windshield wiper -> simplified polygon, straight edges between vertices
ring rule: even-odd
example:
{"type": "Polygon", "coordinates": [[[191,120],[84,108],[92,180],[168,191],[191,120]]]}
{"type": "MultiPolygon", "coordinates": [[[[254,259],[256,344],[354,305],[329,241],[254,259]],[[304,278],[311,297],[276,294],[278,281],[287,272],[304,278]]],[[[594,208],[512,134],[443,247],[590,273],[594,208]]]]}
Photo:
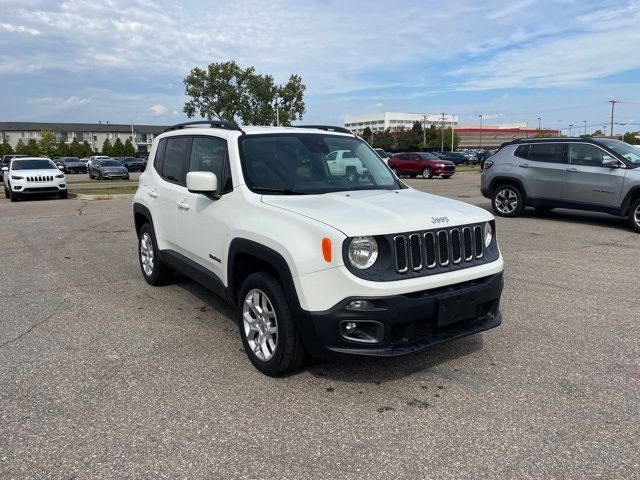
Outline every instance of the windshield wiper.
{"type": "Polygon", "coordinates": [[[305,195],[308,193],[285,188],[281,189],[277,188],[255,187],[250,188],[255,192],[274,193],[280,193],[286,195],[305,195]]]}

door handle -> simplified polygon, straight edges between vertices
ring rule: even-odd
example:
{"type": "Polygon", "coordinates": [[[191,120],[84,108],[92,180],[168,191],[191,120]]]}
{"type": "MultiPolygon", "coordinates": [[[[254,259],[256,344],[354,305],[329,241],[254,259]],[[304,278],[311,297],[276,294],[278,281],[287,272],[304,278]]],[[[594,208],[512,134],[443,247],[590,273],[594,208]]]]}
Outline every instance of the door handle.
{"type": "Polygon", "coordinates": [[[525,168],[530,168],[530,164],[519,164],[520,167],[525,168]]]}
{"type": "Polygon", "coordinates": [[[190,209],[190,205],[186,202],[178,201],[177,204],[178,208],[185,210],[189,210],[190,209]]]}
{"type": "Polygon", "coordinates": [[[566,168],[565,171],[568,172],[579,172],[579,169],[575,168],[566,168]]]}
{"type": "Polygon", "coordinates": [[[158,193],[154,191],[147,191],[148,195],[152,198],[156,198],[158,197],[158,193]]]}

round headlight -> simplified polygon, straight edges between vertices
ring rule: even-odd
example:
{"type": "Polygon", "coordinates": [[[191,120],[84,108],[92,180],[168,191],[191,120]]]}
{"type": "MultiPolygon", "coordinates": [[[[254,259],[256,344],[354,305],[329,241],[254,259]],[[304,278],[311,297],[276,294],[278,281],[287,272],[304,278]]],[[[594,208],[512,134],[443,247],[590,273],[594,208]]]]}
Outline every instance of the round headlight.
{"type": "Polygon", "coordinates": [[[350,263],[355,267],[359,269],[366,269],[372,266],[376,261],[378,254],[378,246],[376,240],[372,237],[368,236],[364,237],[354,237],[351,241],[348,250],[348,255],[350,263]]]}
{"type": "Polygon", "coordinates": [[[493,237],[493,232],[492,227],[490,222],[486,222],[484,228],[484,242],[485,248],[488,248],[492,241],[493,237]]]}

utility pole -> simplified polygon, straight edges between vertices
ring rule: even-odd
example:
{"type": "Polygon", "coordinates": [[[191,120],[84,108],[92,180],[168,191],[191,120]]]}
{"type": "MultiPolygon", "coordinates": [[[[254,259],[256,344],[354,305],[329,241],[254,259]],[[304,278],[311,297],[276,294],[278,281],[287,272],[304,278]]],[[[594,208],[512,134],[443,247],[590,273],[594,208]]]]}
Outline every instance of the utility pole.
{"type": "Polygon", "coordinates": [[[540,133],[541,129],[541,117],[537,117],[538,123],[538,130],[540,133]]]}
{"type": "Polygon", "coordinates": [[[572,124],[570,124],[569,127],[570,131],[569,133],[569,137],[573,136],[572,135],[572,129],[574,125],[572,124]]]}
{"type": "Polygon", "coordinates": [[[618,101],[614,100],[610,100],[609,103],[611,103],[612,107],[611,108],[611,113],[610,132],[610,137],[613,137],[614,133],[613,124],[614,126],[614,108],[616,103],[621,103],[618,101]]]}
{"type": "Polygon", "coordinates": [[[443,153],[444,149],[444,128],[445,114],[443,111],[442,116],[442,120],[441,139],[441,148],[440,152],[443,153]]]}
{"type": "Polygon", "coordinates": [[[454,150],[454,138],[455,134],[454,129],[454,123],[452,118],[451,129],[452,133],[451,144],[451,152],[455,151],[454,150]]]}
{"type": "Polygon", "coordinates": [[[584,134],[586,137],[587,133],[587,121],[585,120],[583,120],[584,124],[584,134]]]}
{"type": "Polygon", "coordinates": [[[423,148],[426,148],[426,123],[427,115],[425,114],[422,115],[423,119],[423,148]]]}
{"type": "Polygon", "coordinates": [[[483,114],[478,115],[478,116],[480,119],[480,124],[479,143],[479,149],[482,149],[482,138],[483,120],[483,114]]]}

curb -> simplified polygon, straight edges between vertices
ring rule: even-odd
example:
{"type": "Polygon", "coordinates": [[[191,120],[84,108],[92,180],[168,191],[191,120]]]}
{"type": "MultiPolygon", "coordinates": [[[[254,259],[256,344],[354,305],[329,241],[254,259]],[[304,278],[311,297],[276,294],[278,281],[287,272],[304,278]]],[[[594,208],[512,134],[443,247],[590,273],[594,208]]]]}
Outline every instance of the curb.
{"type": "Polygon", "coordinates": [[[80,194],[69,192],[68,194],[69,198],[72,198],[86,200],[99,200],[122,199],[132,199],[134,196],[134,194],[97,194],[93,195],[87,194],[80,194]]]}

